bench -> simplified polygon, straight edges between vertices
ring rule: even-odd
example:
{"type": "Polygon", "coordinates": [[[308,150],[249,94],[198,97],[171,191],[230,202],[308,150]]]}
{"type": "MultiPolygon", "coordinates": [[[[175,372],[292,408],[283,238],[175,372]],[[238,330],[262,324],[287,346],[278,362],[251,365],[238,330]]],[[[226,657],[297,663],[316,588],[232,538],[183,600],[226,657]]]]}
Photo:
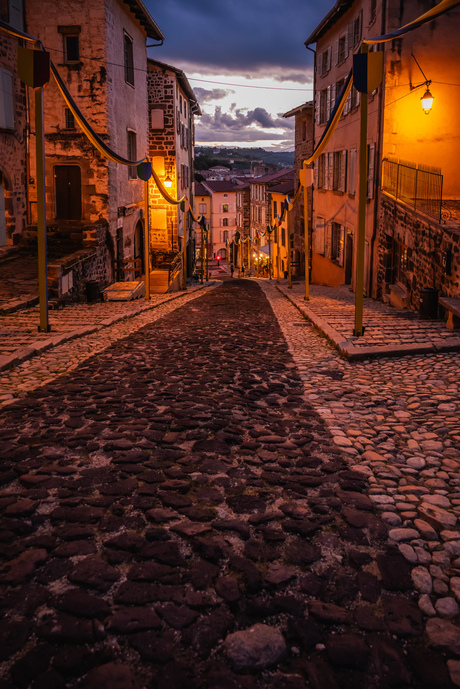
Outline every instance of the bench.
{"type": "Polygon", "coordinates": [[[458,298],[440,297],[438,301],[439,305],[443,307],[447,311],[448,315],[446,327],[451,330],[455,330],[460,329],[460,299],[458,298]]]}

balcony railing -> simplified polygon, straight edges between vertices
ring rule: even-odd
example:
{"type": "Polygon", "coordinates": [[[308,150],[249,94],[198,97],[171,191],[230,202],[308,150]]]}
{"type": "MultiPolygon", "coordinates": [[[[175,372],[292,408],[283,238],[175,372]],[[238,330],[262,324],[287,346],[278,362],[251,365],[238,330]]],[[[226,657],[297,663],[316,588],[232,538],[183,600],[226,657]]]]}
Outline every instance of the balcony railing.
{"type": "Polygon", "coordinates": [[[443,176],[438,168],[427,168],[423,166],[386,158],[382,162],[382,190],[386,192],[415,209],[431,217],[440,222],[441,218],[442,190],[443,176]]]}

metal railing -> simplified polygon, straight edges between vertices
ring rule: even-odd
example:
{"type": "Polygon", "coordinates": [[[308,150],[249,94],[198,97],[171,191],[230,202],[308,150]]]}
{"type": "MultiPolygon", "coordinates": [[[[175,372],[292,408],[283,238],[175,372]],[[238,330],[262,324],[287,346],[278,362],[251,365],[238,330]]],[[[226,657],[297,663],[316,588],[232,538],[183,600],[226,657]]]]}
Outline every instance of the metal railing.
{"type": "Polygon", "coordinates": [[[439,169],[385,158],[382,162],[382,190],[386,192],[415,209],[431,217],[440,223],[441,217],[442,191],[443,177],[439,169]]]}

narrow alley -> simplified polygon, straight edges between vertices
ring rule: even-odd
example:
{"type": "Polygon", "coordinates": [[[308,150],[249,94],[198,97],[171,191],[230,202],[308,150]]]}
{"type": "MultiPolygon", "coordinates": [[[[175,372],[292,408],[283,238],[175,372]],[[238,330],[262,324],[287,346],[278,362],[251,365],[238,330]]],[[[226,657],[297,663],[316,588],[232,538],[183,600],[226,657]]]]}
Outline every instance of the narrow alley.
{"type": "Polygon", "coordinates": [[[82,687],[197,689],[382,689],[393,687],[444,689],[460,685],[459,651],[460,543],[456,526],[460,513],[458,352],[349,363],[341,358],[272,284],[229,279],[224,282],[75,341],[63,344],[4,374],[8,389],[22,397],[0,409],[1,555],[0,689],[82,687]],[[66,362],[69,372],[47,370],[46,384],[31,386],[28,368],[40,369],[50,357],[66,362]],[[28,374],[27,393],[20,387],[28,374]]]}

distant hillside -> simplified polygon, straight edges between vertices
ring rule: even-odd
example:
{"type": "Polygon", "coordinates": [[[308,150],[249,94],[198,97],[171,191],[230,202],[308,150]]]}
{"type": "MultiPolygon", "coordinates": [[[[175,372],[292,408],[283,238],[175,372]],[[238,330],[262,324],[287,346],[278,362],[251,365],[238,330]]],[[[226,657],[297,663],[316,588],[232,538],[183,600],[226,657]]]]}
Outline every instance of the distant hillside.
{"type": "Polygon", "coordinates": [[[261,161],[268,164],[290,167],[294,165],[294,151],[267,151],[261,148],[217,148],[201,146],[195,146],[196,165],[196,169],[206,169],[212,165],[225,165],[231,168],[243,168],[245,163],[249,167],[250,163],[256,161],[261,161]]]}

